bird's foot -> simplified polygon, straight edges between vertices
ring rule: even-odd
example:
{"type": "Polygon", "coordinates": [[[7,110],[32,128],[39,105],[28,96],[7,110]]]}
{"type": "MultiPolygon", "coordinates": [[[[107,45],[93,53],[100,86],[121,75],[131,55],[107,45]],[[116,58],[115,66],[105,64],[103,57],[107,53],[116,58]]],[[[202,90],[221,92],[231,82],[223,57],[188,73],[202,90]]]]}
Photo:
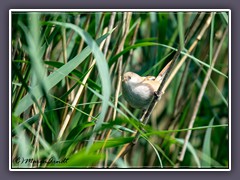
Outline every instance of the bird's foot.
{"type": "Polygon", "coordinates": [[[159,101],[161,98],[162,94],[164,94],[164,91],[162,91],[158,94],[156,90],[154,93],[155,99],[156,97],[159,101]]]}

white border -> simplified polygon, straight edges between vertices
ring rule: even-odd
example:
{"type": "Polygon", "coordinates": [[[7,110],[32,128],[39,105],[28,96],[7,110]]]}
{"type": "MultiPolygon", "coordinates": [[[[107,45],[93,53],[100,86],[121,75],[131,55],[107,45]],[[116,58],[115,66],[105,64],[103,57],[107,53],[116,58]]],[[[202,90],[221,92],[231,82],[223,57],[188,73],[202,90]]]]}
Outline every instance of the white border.
{"type": "Polygon", "coordinates": [[[229,9],[10,9],[9,12],[9,119],[9,171],[231,171],[231,10],[229,9]],[[220,12],[227,11],[229,14],[229,54],[229,96],[229,136],[229,169],[173,169],[175,168],[169,169],[142,169],[144,168],[138,169],[29,169],[13,169],[11,166],[11,159],[12,155],[11,153],[12,149],[11,142],[11,103],[11,91],[12,93],[11,84],[11,78],[12,72],[11,61],[11,40],[12,30],[11,28],[12,12],[37,12],[35,11],[42,12],[81,12],[114,12],[112,11],[120,12],[124,12],[128,11],[133,12],[152,12],[156,11],[156,12],[160,11],[165,12],[177,12],[181,11],[188,12],[214,12],[212,11],[220,12]]]}
{"type": "Polygon", "coordinates": [[[232,76],[231,65],[232,58],[231,60],[231,10],[227,11],[229,12],[229,23],[228,21],[229,27],[228,25],[229,29],[229,43],[228,41],[229,47],[229,75],[228,79],[229,85],[229,105],[228,103],[229,109],[229,171],[231,171],[231,144],[231,119],[232,121],[231,116],[231,80],[232,76]]]}

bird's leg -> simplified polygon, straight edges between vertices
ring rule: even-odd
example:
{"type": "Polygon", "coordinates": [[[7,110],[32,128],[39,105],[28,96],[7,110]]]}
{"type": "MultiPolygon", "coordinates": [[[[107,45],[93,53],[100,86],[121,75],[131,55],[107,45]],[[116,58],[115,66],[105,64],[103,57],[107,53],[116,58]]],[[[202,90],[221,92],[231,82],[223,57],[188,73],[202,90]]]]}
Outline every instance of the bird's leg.
{"type": "Polygon", "coordinates": [[[160,100],[162,95],[163,93],[164,95],[164,91],[161,91],[159,95],[157,92],[158,91],[154,91],[154,97],[158,100],[160,100]]]}

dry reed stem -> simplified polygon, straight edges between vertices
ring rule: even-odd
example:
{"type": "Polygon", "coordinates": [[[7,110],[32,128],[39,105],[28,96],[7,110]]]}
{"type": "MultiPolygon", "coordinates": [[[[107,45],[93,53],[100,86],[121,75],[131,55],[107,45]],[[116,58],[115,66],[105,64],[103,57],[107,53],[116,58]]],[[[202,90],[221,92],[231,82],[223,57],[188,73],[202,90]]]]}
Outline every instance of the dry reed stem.
{"type": "MultiPolygon", "coordinates": [[[[110,34],[107,38],[104,49],[104,55],[107,60],[107,53],[111,38],[112,34],[110,34]]],[[[115,19],[116,15],[116,12],[112,12],[110,19],[110,23],[109,24],[108,29],[113,29],[115,19]]]]}
{"type": "MultiPolygon", "coordinates": [[[[206,88],[212,72],[212,70],[214,66],[221,49],[223,42],[228,31],[228,27],[225,31],[223,36],[218,46],[214,57],[211,65],[207,72],[206,76],[203,82],[203,84],[200,91],[195,105],[194,108],[188,128],[191,129],[193,127],[196,117],[197,113],[199,109],[202,98],[206,88]]],[[[191,135],[192,130],[188,130],[186,135],[184,141],[183,147],[179,157],[178,156],[178,161],[183,161],[185,154],[187,146],[188,143],[191,135]]]]}
{"type": "MultiPolygon", "coordinates": [[[[124,13],[124,21],[125,27],[123,32],[122,33],[122,39],[116,53],[118,53],[122,51],[124,46],[125,41],[129,31],[129,29],[132,13],[130,12],[126,12],[128,13],[124,13]]],[[[115,120],[116,116],[116,114],[117,110],[116,110],[118,102],[118,97],[120,92],[121,84],[122,66],[122,55],[119,59],[118,71],[118,75],[117,80],[118,78],[117,85],[117,86],[115,94],[115,98],[114,107],[115,107],[113,111],[113,120],[115,120]]],[[[109,130],[106,136],[102,149],[104,149],[105,146],[107,141],[108,140],[110,135],[112,131],[110,130],[109,130]]],[[[108,159],[105,159],[105,163],[107,160],[108,159]]]]}
{"type": "MultiPolygon", "coordinates": [[[[43,117],[41,113],[40,112],[39,122],[37,128],[36,135],[35,139],[34,146],[32,153],[32,157],[33,159],[36,151],[36,147],[38,146],[39,148],[39,136],[42,125],[42,123],[43,117]]],[[[46,105],[46,100],[43,100],[42,111],[43,113],[46,105]]],[[[31,163],[31,166],[33,166],[33,163],[31,163]]]]}
{"type": "MultiPolygon", "coordinates": [[[[75,108],[79,100],[84,88],[87,81],[91,73],[93,68],[92,68],[95,64],[96,63],[95,59],[94,59],[91,64],[89,69],[90,69],[84,78],[81,85],[80,86],[77,92],[69,111],[63,123],[58,136],[58,140],[60,140],[61,139],[63,134],[66,129],[66,128],[69,123],[71,118],[72,118],[73,113],[75,112],[75,108]]],[[[102,49],[105,42],[105,41],[104,39],[100,45],[99,49],[101,50],[102,49]]],[[[104,35],[107,31],[107,28],[105,28],[103,33],[104,35]]]]}

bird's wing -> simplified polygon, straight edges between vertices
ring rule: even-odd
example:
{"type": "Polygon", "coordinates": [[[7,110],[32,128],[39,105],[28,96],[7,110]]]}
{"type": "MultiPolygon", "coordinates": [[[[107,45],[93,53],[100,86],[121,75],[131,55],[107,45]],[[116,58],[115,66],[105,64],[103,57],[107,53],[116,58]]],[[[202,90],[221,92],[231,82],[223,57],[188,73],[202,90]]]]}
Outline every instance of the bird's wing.
{"type": "Polygon", "coordinates": [[[151,80],[146,80],[142,83],[146,85],[147,83],[148,87],[150,87],[153,91],[153,92],[158,90],[159,86],[160,86],[160,82],[159,81],[151,80]]]}
{"type": "Polygon", "coordinates": [[[145,80],[155,80],[157,78],[154,76],[147,76],[146,75],[145,80]]]}

